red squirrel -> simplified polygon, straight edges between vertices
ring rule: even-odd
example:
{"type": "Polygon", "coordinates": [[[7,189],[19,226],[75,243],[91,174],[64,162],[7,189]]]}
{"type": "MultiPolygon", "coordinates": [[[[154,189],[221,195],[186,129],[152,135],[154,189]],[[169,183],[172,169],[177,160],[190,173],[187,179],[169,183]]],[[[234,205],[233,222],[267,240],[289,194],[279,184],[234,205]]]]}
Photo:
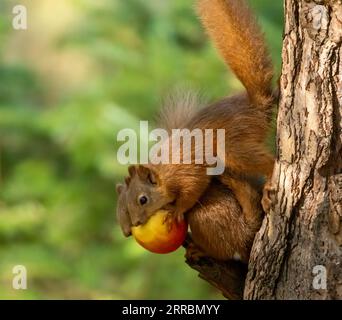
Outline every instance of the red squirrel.
{"type": "MultiPolygon", "coordinates": [[[[131,166],[124,185],[118,185],[119,200],[117,213],[121,226],[128,236],[130,226],[144,223],[155,212],[160,209],[167,209],[172,217],[181,220],[184,216],[188,219],[194,243],[207,255],[222,260],[237,258],[247,263],[250,248],[255,234],[259,228],[262,220],[261,195],[260,187],[252,181],[271,176],[274,160],[264,143],[269,129],[275,98],[272,93],[272,84],[273,68],[262,33],[254,17],[244,1],[240,0],[199,0],[197,3],[198,13],[204,27],[224,60],[246,88],[246,92],[226,98],[201,109],[196,109],[196,99],[176,100],[174,106],[163,110],[162,117],[163,128],[169,131],[179,128],[196,129],[225,129],[225,173],[215,177],[207,174],[208,163],[198,164],[152,164],[131,166]]],[[[195,153],[192,146],[190,152],[195,153]]]]}

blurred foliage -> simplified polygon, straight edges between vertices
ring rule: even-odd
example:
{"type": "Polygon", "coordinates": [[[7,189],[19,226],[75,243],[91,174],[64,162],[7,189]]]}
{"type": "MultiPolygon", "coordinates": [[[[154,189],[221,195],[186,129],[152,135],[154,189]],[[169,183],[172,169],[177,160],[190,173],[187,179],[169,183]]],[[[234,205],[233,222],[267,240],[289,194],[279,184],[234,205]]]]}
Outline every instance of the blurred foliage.
{"type": "MultiPolygon", "coordinates": [[[[143,250],[131,239],[124,239],[115,221],[115,183],[121,180],[127,169],[116,162],[116,133],[122,128],[137,128],[139,119],[152,120],[160,105],[160,99],[176,85],[188,85],[201,90],[212,100],[239,89],[241,85],[225,67],[208,41],[194,13],[192,1],[178,0],[100,0],[45,1],[33,0],[21,1],[28,9],[28,31],[14,31],[11,24],[13,1],[2,0],[0,14],[0,298],[38,299],[63,298],[112,298],[165,298],[219,298],[219,294],[206,283],[197,278],[197,274],[183,263],[183,250],[164,256],[154,255],[143,250]],[[18,291],[12,289],[12,267],[18,264],[25,265],[28,271],[28,290],[18,291]]],[[[275,64],[279,72],[281,44],[282,9],[280,0],[251,1],[264,28],[275,64]]]]}

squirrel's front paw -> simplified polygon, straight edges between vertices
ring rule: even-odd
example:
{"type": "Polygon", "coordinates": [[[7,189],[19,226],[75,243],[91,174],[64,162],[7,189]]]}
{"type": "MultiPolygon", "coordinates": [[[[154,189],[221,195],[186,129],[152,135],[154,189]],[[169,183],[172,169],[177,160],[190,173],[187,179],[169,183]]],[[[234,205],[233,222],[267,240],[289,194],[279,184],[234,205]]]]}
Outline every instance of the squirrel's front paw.
{"type": "Polygon", "coordinates": [[[163,224],[166,224],[167,230],[170,232],[172,228],[173,224],[173,220],[174,220],[173,214],[169,212],[165,217],[163,221],[163,224]]]}
{"type": "Polygon", "coordinates": [[[184,212],[182,211],[177,210],[177,206],[176,208],[173,204],[170,204],[163,207],[163,208],[168,211],[169,215],[173,217],[172,218],[176,220],[176,222],[181,223],[184,219],[184,212]]]}
{"type": "Polygon", "coordinates": [[[274,184],[272,184],[271,180],[268,180],[265,184],[264,188],[263,189],[263,196],[261,202],[261,204],[265,213],[267,213],[269,212],[274,201],[275,194],[276,190],[276,188],[274,184]]]}

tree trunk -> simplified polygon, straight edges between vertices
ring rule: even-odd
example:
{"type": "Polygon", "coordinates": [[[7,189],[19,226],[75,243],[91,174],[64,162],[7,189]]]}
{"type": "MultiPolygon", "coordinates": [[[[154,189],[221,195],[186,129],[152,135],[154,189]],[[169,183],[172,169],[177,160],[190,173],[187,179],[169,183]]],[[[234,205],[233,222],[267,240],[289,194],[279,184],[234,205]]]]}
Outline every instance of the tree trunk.
{"type": "MultiPolygon", "coordinates": [[[[249,269],[245,283],[244,299],[342,299],[342,148],[341,144],[342,108],[342,0],[285,0],[285,30],[282,55],[283,63],[280,85],[280,100],[277,125],[277,156],[271,184],[274,190],[270,195],[271,206],[255,239],[249,264],[249,269]]],[[[221,289],[226,286],[216,278],[215,286],[221,289]]],[[[210,270],[201,268],[206,274],[205,278],[210,278],[210,270]]],[[[214,265],[211,270],[216,270],[214,265]]]]}
{"type": "Polygon", "coordinates": [[[275,191],[271,197],[272,205],[255,240],[251,256],[244,294],[245,299],[342,299],[342,206],[342,164],[341,133],[342,99],[342,3],[338,0],[322,1],[294,0],[285,0],[285,32],[283,46],[283,65],[280,86],[281,96],[277,124],[277,156],[272,181],[275,191]]]}

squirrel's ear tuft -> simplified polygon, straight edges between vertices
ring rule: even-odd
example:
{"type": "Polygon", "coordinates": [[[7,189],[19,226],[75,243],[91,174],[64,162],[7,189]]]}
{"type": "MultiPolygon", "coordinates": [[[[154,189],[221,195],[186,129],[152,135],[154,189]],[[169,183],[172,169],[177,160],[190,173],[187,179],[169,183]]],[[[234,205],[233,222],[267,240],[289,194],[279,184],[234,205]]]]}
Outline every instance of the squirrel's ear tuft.
{"type": "Polygon", "coordinates": [[[124,185],[120,183],[119,182],[116,186],[116,191],[119,196],[121,194],[124,187],[124,185]]]}
{"type": "Polygon", "coordinates": [[[130,176],[126,176],[128,177],[125,177],[125,182],[126,186],[130,186],[129,185],[131,181],[131,177],[130,176]]]}
{"type": "Polygon", "coordinates": [[[150,169],[147,167],[142,165],[138,165],[140,166],[137,166],[136,171],[139,177],[143,179],[147,179],[150,173],[150,169]]]}
{"type": "Polygon", "coordinates": [[[159,178],[158,174],[153,170],[150,170],[149,179],[150,183],[153,184],[159,184],[160,181],[159,178]]]}
{"type": "Polygon", "coordinates": [[[149,167],[141,165],[137,167],[137,173],[141,179],[149,181],[152,184],[157,184],[159,179],[158,180],[158,175],[154,170],[149,167]]]}
{"type": "Polygon", "coordinates": [[[137,167],[134,165],[132,165],[128,167],[128,171],[130,176],[132,177],[136,174],[137,170],[137,167]]]}

